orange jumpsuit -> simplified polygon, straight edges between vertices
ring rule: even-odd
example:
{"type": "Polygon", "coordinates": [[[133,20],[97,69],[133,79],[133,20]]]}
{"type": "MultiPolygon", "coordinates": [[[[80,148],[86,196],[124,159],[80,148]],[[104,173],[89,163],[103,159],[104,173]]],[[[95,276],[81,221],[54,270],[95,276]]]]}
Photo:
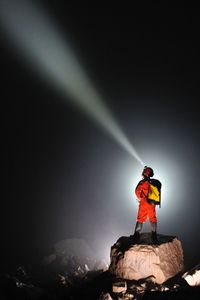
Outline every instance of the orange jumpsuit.
{"type": "Polygon", "coordinates": [[[157,222],[155,204],[152,204],[148,203],[147,198],[149,188],[149,184],[148,180],[144,179],[140,181],[136,187],[135,192],[136,195],[140,203],[139,206],[138,214],[137,218],[137,222],[142,223],[146,221],[148,216],[150,222],[157,222]]]}

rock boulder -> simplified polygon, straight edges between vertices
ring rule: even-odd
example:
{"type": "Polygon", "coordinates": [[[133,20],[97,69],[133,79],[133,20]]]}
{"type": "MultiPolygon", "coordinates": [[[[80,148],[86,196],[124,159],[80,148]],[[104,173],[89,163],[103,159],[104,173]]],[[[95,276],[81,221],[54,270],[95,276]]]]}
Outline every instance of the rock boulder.
{"type": "Polygon", "coordinates": [[[130,280],[137,280],[146,278],[150,276],[154,276],[156,283],[160,284],[164,282],[168,279],[174,276],[183,270],[184,266],[184,259],[182,246],[180,240],[174,236],[158,235],[159,244],[152,244],[151,237],[150,233],[141,233],[140,243],[135,243],[131,237],[121,237],[111,248],[110,258],[111,260],[109,268],[110,273],[117,277],[130,280]]]}

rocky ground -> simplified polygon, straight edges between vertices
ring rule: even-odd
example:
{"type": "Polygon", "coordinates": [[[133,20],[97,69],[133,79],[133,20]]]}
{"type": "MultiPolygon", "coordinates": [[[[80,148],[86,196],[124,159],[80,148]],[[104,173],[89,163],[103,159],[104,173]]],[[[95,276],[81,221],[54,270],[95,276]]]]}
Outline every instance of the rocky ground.
{"type": "Polygon", "coordinates": [[[1,272],[0,277],[0,299],[5,300],[10,299],[14,300],[19,299],[26,300],[39,300],[43,299],[52,300],[60,300],[64,299],[77,300],[85,299],[90,300],[108,300],[133,299],[154,300],[158,299],[197,300],[200,296],[200,265],[198,264],[188,271],[181,272],[175,276],[167,280],[161,284],[157,283],[154,276],[150,276],[137,280],[129,280],[118,277],[109,271],[109,267],[104,260],[95,260],[94,258],[80,257],[76,255],[72,255],[59,247],[59,249],[34,265],[22,266],[18,266],[15,270],[1,272]]]}
{"type": "Polygon", "coordinates": [[[69,276],[52,272],[52,270],[38,270],[38,275],[35,272],[27,274],[23,268],[19,267],[14,274],[1,274],[0,300],[11,299],[34,300],[38,299],[57,300],[65,299],[76,300],[84,299],[91,300],[102,300],[137,299],[150,300],[157,299],[182,299],[195,300],[199,299],[200,293],[200,286],[191,286],[180,276],[172,279],[162,285],[158,285],[150,278],[138,281],[130,280],[125,282],[119,278],[116,278],[107,271],[99,270],[76,274],[69,276]],[[127,289],[123,289],[125,285],[127,289]]]}

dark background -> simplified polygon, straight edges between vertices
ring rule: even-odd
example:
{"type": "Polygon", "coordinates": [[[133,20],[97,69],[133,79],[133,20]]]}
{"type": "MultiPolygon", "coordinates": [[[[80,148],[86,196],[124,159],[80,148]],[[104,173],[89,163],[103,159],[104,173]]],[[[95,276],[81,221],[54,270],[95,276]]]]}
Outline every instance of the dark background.
{"type": "MultiPolygon", "coordinates": [[[[21,264],[39,255],[49,254],[54,243],[62,239],[71,238],[84,238],[100,256],[109,256],[110,246],[122,235],[130,235],[134,227],[137,210],[134,193],[135,184],[141,177],[142,166],[125,151],[90,119],[63,100],[61,96],[33,72],[23,62],[23,56],[17,55],[3,35],[0,46],[1,80],[1,109],[3,129],[2,136],[2,166],[1,233],[1,257],[5,263],[21,264]],[[127,190],[125,186],[130,174],[133,178],[132,191],[127,190]]],[[[170,6],[167,1],[157,4],[148,2],[133,7],[126,4],[111,6],[67,4],[63,1],[40,1],[41,6],[52,18],[65,39],[69,39],[96,89],[101,92],[106,103],[143,160],[155,167],[155,160],[162,169],[162,181],[170,177],[168,189],[173,185],[171,192],[165,194],[163,206],[158,213],[160,233],[178,236],[182,242],[187,264],[192,265],[199,262],[199,214],[200,210],[199,187],[199,154],[200,150],[199,133],[200,126],[199,115],[199,21],[197,8],[178,6],[170,6]],[[178,171],[174,173],[172,166],[178,171]]]]}

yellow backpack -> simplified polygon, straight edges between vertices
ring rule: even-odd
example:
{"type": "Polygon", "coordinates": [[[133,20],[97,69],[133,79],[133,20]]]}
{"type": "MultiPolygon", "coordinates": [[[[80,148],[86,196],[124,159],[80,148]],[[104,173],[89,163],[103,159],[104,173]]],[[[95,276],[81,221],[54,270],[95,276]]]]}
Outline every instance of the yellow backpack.
{"type": "Polygon", "coordinates": [[[159,205],[161,208],[161,186],[162,186],[160,181],[156,179],[150,179],[149,182],[149,189],[147,199],[148,197],[148,202],[151,203],[156,204],[154,205],[159,205]]]}

